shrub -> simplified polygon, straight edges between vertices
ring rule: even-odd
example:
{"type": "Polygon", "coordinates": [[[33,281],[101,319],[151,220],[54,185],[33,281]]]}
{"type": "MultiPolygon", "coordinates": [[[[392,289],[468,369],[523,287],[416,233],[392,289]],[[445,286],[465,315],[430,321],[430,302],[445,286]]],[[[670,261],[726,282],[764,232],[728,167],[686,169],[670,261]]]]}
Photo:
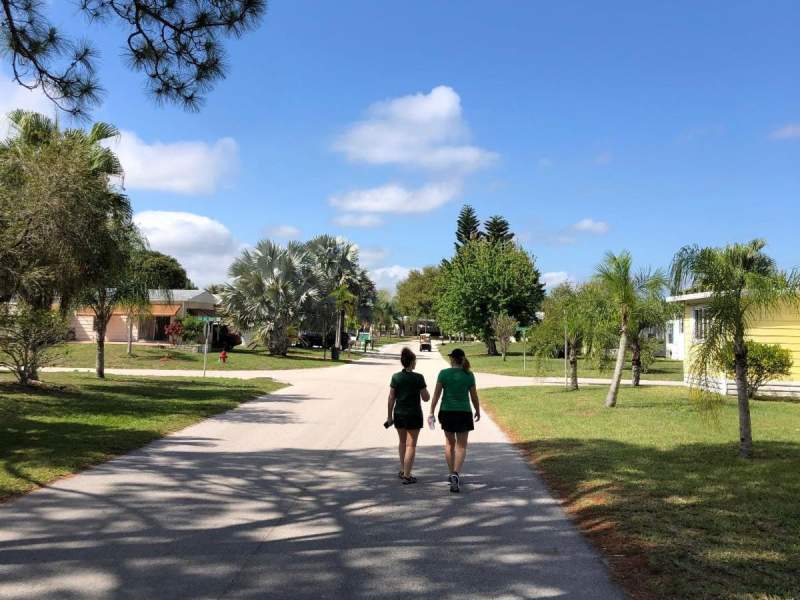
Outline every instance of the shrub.
{"type": "Polygon", "coordinates": [[[55,312],[50,310],[32,308],[26,304],[21,303],[13,307],[6,305],[0,307],[0,366],[9,368],[21,384],[26,385],[38,379],[39,368],[51,364],[58,355],[53,349],[55,345],[65,341],[67,334],[67,325],[65,319],[55,312]]]}
{"type": "MultiPolygon", "coordinates": [[[[749,398],[754,398],[760,387],[769,381],[782,376],[790,375],[793,363],[790,351],[777,344],[766,344],[753,341],[747,341],[747,392],[749,398]]],[[[723,351],[722,362],[722,368],[730,375],[735,375],[734,357],[732,344],[728,344],[723,351]]]]}
{"type": "Polygon", "coordinates": [[[184,341],[195,343],[199,343],[204,341],[204,329],[205,325],[204,321],[197,317],[193,316],[186,316],[181,322],[183,329],[181,336],[184,341]]]}

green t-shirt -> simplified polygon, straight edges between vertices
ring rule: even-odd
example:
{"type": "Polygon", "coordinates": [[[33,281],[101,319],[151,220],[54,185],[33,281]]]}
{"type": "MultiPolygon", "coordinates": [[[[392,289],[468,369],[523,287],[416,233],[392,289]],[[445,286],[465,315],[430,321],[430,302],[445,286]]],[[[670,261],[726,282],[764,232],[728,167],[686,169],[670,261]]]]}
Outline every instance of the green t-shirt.
{"type": "Polygon", "coordinates": [[[442,402],[440,411],[464,411],[471,412],[469,391],[475,384],[475,379],[474,374],[459,367],[442,369],[438,376],[437,382],[442,384],[443,390],[442,402]]]}
{"type": "Polygon", "coordinates": [[[394,413],[402,415],[414,415],[421,414],[421,405],[420,392],[427,387],[424,377],[418,373],[403,370],[394,374],[391,380],[390,387],[395,390],[395,402],[394,413]]]}

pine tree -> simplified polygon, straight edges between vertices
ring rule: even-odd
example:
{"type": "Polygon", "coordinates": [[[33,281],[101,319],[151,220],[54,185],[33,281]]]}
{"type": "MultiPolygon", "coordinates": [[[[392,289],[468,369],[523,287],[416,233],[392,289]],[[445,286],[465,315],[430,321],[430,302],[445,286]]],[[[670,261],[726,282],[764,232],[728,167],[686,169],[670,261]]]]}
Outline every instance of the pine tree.
{"type": "Polygon", "coordinates": [[[485,236],[491,243],[510,241],[514,238],[514,234],[510,230],[509,222],[503,217],[499,215],[494,215],[484,222],[485,236]]]}
{"type": "Polygon", "coordinates": [[[480,222],[475,211],[472,206],[465,204],[462,208],[459,214],[457,225],[455,246],[456,250],[471,240],[478,239],[483,235],[480,229],[480,222]]]}

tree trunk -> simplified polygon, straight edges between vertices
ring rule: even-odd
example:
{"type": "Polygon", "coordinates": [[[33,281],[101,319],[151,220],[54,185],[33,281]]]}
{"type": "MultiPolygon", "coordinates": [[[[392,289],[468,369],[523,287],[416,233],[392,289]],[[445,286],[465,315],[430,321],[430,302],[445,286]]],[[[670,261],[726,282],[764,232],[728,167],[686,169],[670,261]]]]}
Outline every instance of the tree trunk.
{"type": "Polygon", "coordinates": [[[127,347],[127,356],[132,356],[132,352],[133,320],[133,315],[129,313],[128,317],[128,321],[127,326],[128,324],[127,347]]]}
{"type": "Polygon", "coordinates": [[[619,344],[614,371],[612,379],[606,399],[605,404],[606,407],[612,407],[616,406],[617,398],[624,365],[625,355],[627,344],[627,329],[623,327],[621,331],[619,344]]]}
{"type": "Polygon", "coordinates": [[[496,344],[496,341],[493,336],[487,336],[484,341],[487,349],[487,354],[491,356],[495,356],[499,355],[496,344]]]}
{"type": "Polygon", "coordinates": [[[576,392],[579,388],[578,381],[578,368],[577,349],[575,344],[569,344],[569,355],[568,359],[570,376],[569,379],[569,389],[576,392]]]}
{"type": "Polygon", "coordinates": [[[286,328],[279,327],[272,329],[268,342],[268,352],[273,355],[284,356],[288,354],[289,340],[286,328]]]}
{"type": "Polygon", "coordinates": [[[334,343],[337,348],[342,349],[342,338],[341,334],[343,317],[344,317],[344,312],[345,311],[341,310],[337,312],[337,323],[335,335],[335,341],[334,343]]]}
{"type": "Polygon", "coordinates": [[[104,349],[106,329],[106,324],[102,324],[98,320],[97,333],[96,362],[96,374],[98,378],[104,378],[104,349]]]}
{"type": "Polygon", "coordinates": [[[743,340],[737,340],[734,345],[735,375],[737,390],[737,394],[739,417],[740,443],[739,455],[743,458],[750,458],[752,454],[752,441],[751,420],[749,404],[747,377],[747,349],[743,340]]]}
{"type": "Polygon", "coordinates": [[[638,341],[632,344],[632,382],[633,386],[637,387],[640,385],[641,369],[641,347],[638,341]]]}

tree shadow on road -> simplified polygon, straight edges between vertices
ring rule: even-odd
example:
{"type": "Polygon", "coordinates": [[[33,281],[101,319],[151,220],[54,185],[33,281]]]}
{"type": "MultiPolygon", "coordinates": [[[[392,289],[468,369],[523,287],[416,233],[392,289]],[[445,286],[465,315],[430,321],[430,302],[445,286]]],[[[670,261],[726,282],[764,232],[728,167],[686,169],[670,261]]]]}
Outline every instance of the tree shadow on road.
{"type": "Polygon", "coordinates": [[[31,590],[30,581],[43,582],[51,591],[34,597],[72,597],[76,577],[95,582],[94,594],[106,598],[466,598],[619,598],[606,579],[604,566],[509,445],[480,443],[471,446],[463,494],[449,494],[440,448],[420,447],[416,485],[401,486],[392,448],[321,450],[287,448],[265,452],[219,452],[203,445],[214,441],[173,437],[93,469],[84,477],[99,476],[106,487],[99,493],[87,493],[66,485],[61,489],[44,489],[0,509],[7,535],[0,535],[0,596],[31,590]],[[132,473],[147,474],[134,482],[132,473]]]}

